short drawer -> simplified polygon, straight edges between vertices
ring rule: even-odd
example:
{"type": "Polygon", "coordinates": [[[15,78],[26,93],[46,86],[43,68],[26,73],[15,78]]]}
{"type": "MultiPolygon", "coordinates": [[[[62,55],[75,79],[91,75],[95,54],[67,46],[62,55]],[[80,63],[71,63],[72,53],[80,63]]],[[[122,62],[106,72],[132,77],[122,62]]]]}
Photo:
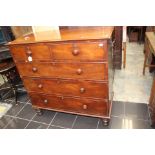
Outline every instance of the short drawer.
{"type": "Polygon", "coordinates": [[[94,115],[103,116],[108,114],[108,102],[104,100],[93,100],[87,99],[73,98],[65,97],[59,96],[61,97],[55,96],[50,96],[38,94],[30,94],[31,101],[33,106],[41,108],[50,109],[70,112],[79,113],[94,115]]]}
{"type": "Polygon", "coordinates": [[[103,80],[107,80],[108,76],[107,63],[100,63],[96,62],[98,63],[16,63],[16,64],[21,76],[41,77],[49,77],[66,78],[85,79],[103,80]]]}
{"type": "Polygon", "coordinates": [[[85,61],[100,61],[107,60],[107,49],[106,41],[101,41],[103,42],[88,42],[90,43],[84,42],[73,43],[61,44],[49,44],[49,46],[51,49],[52,55],[54,60],[62,60],[85,61]]]}
{"type": "Polygon", "coordinates": [[[33,44],[35,45],[31,44],[33,45],[23,45],[13,46],[10,48],[11,50],[12,55],[15,61],[28,61],[28,57],[32,57],[32,61],[35,60],[46,60],[51,59],[51,54],[48,46],[44,44],[33,44]]]}
{"type": "Polygon", "coordinates": [[[106,82],[102,82],[81,80],[72,80],[54,79],[50,79],[32,78],[24,78],[23,80],[26,88],[28,91],[29,92],[33,91],[34,92],[40,92],[48,94],[62,94],[68,96],[77,96],[86,97],[99,98],[103,98],[108,99],[108,83],[106,82]]]}

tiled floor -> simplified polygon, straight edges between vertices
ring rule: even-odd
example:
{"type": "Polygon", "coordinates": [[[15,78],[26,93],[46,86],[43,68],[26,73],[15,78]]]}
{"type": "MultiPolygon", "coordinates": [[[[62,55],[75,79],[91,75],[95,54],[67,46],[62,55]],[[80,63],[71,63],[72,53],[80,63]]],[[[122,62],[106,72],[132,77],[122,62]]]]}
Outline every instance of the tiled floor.
{"type": "Polygon", "coordinates": [[[142,71],[143,71],[144,55],[143,50],[145,45],[131,42],[127,42],[126,64],[126,67],[124,70],[123,68],[120,70],[115,70],[115,75],[113,89],[114,87],[114,100],[117,101],[123,101],[135,103],[144,103],[148,104],[152,82],[153,76],[149,72],[147,67],[145,76],[143,76],[142,71]]]}
{"type": "Polygon", "coordinates": [[[38,116],[34,110],[32,109],[31,104],[26,94],[24,95],[22,94],[19,99],[19,101],[20,101],[18,106],[15,105],[14,100],[15,99],[8,99],[6,102],[10,103],[8,104],[13,104],[12,108],[0,119],[0,128],[9,129],[72,129],[70,128],[77,129],[151,129],[148,110],[147,104],[143,104],[139,103],[137,104],[122,102],[114,102],[113,105],[111,121],[110,120],[109,126],[103,126],[102,121],[101,119],[97,118],[81,116],[56,112],[44,110],[42,116],[38,116]]]}

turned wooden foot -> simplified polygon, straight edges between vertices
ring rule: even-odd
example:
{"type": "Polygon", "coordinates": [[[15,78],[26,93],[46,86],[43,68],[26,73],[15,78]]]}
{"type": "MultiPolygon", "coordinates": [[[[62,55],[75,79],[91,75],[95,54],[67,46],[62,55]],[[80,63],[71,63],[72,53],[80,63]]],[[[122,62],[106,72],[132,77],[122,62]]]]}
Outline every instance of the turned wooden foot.
{"type": "Polygon", "coordinates": [[[41,116],[43,114],[41,109],[37,108],[35,108],[35,110],[38,116],[41,116]]]}
{"type": "Polygon", "coordinates": [[[102,119],[103,124],[104,126],[108,126],[109,124],[109,119],[102,119]]]}

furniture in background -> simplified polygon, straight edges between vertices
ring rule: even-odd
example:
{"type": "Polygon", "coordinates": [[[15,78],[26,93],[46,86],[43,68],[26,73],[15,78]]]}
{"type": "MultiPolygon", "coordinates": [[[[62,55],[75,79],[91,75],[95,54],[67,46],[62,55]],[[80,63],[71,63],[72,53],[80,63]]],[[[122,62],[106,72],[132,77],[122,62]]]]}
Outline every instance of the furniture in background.
{"type": "Polygon", "coordinates": [[[1,26],[0,29],[0,74],[2,77],[4,81],[3,82],[0,86],[0,97],[3,101],[5,99],[5,95],[3,95],[5,91],[9,92],[9,90],[13,90],[11,91],[14,92],[16,104],[17,102],[17,98],[19,91],[20,93],[22,89],[23,91],[21,92],[25,92],[23,85],[21,82],[21,78],[20,77],[13,61],[12,58],[11,54],[8,47],[4,45],[15,38],[12,32],[10,27],[6,26],[1,26]]]}
{"type": "Polygon", "coordinates": [[[128,26],[127,29],[128,27],[128,32],[129,42],[134,42],[143,43],[145,39],[145,36],[146,26],[128,26]]]}
{"type": "Polygon", "coordinates": [[[146,32],[155,32],[155,26],[147,26],[146,28],[146,32]]]}
{"type": "Polygon", "coordinates": [[[149,109],[151,120],[151,126],[155,128],[155,76],[154,78],[151,91],[149,102],[149,109]]]}
{"type": "Polygon", "coordinates": [[[0,85],[0,99],[3,100],[5,96],[6,95],[3,95],[7,89],[8,92],[11,88],[13,91],[12,86],[11,84],[10,86],[10,82],[9,84],[11,77],[12,73],[12,69],[13,71],[15,67],[15,64],[10,62],[11,61],[4,61],[6,62],[1,62],[0,65],[0,74],[2,77],[4,81],[4,83],[0,85]]]}
{"type": "Polygon", "coordinates": [[[143,69],[143,75],[145,75],[145,68],[148,67],[149,67],[149,71],[152,72],[155,70],[155,33],[153,32],[146,32],[145,35],[145,42],[144,47],[145,55],[143,69]]]}
{"type": "Polygon", "coordinates": [[[13,38],[13,36],[10,31],[10,27],[6,26],[0,26],[0,76],[2,77],[3,81],[1,81],[0,86],[0,98],[3,99],[6,95],[8,91],[8,89],[10,89],[11,88],[9,84],[7,82],[7,78],[6,80],[5,74],[11,69],[9,64],[8,61],[12,59],[9,49],[5,45],[7,42],[12,40],[13,38]]]}
{"type": "MultiPolygon", "coordinates": [[[[19,93],[23,93],[23,92],[25,93],[26,91],[23,84],[22,83],[21,79],[16,69],[14,62],[10,59],[8,59],[8,60],[2,63],[0,63],[0,74],[3,78],[4,80],[4,84],[0,86],[0,95],[3,91],[8,90],[12,90],[13,94],[14,92],[15,98],[15,102],[17,105],[18,101],[17,103],[17,98],[19,93]],[[7,80],[4,79],[6,78],[7,80]]],[[[0,97],[3,101],[3,96],[1,95],[0,96],[0,97]]]]}
{"type": "Polygon", "coordinates": [[[122,46],[123,32],[123,27],[121,26],[115,26],[114,29],[114,36],[115,40],[114,45],[113,60],[113,64],[115,69],[121,69],[122,63],[122,46]]]}
{"type": "Polygon", "coordinates": [[[36,109],[37,113],[41,115],[41,109],[45,109],[57,111],[102,118],[105,125],[107,125],[110,119],[113,95],[112,83],[113,83],[112,44],[112,35],[114,28],[112,27],[67,27],[54,30],[51,32],[40,32],[40,34],[31,34],[20,38],[8,44],[21,77],[27,90],[31,100],[33,108],[36,109]],[[46,37],[51,38],[46,41],[46,37]]]}

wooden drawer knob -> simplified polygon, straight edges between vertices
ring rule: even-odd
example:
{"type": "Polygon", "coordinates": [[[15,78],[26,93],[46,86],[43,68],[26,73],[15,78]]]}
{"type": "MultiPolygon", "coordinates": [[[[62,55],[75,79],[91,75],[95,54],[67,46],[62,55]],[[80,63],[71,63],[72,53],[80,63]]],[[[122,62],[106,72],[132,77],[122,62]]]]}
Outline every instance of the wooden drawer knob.
{"type": "Polygon", "coordinates": [[[32,70],[33,72],[37,72],[37,68],[35,67],[33,67],[32,70]]]}
{"type": "Polygon", "coordinates": [[[73,55],[76,56],[80,53],[78,49],[74,49],[72,52],[73,55]]]}
{"type": "Polygon", "coordinates": [[[39,83],[38,88],[42,89],[40,88],[43,88],[43,86],[44,85],[40,84],[39,83]]]}
{"type": "Polygon", "coordinates": [[[46,100],[45,98],[44,103],[47,104],[48,102],[47,98],[46,100]]]}
{"type": "Polygon", "coordinates": [[[83,71],[81,70],[83,69],[78,69],[77,72],[78,75],[81,75],[83,71]]]}
{"type": "Polygon", "coordinates": [[[80,88],[80,92],[83,93],[85,92],[85,88],[80,88]]]}
{"type": "Polygon", "coordinates": [[[83,109],[86,110],[87,109],[87,105],[83,105],[83,109]]]}
{"type": "Polygon", "coordinates": [[[31,54],[33,53],[29,50],[25,53],[29,56],[33,55],[31,54]]]}

